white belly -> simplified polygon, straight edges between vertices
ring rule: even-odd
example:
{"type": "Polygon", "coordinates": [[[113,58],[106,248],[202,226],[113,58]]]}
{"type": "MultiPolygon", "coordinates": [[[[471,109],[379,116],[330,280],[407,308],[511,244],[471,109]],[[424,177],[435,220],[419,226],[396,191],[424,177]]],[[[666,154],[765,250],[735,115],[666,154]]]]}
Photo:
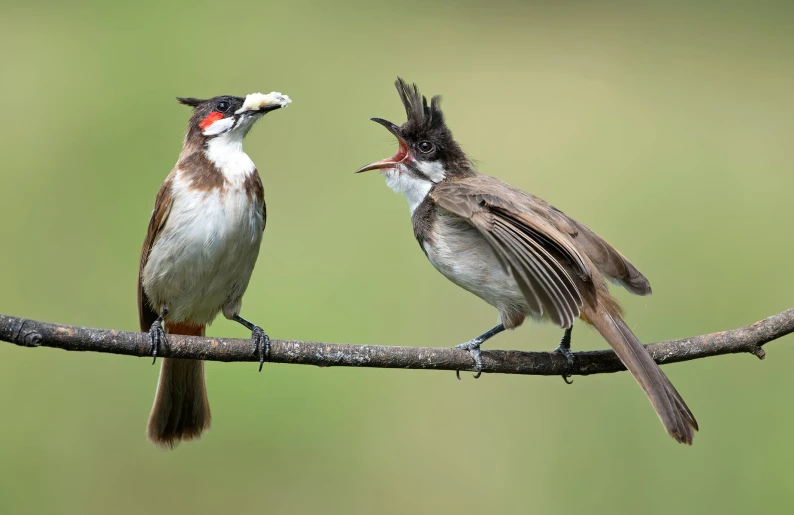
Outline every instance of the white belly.
{"type": "Polygon", "coordinates": [[[228,318],[239,312],[242,296],[248,285],[259,251],[264,225],[262,205],[250,200],[242,188],[227,187],[206,192],[187,190],[186,183],[177,176],[174,181],[173,204],[165,225],[154,242],[143,275],[143,286],[155,309],[164,306],[168,309],[168,320],[175,322],[189,322],[202,325],[210,323],[221,309],[228,318]]]}
{"type": "Polygon", "coordinates": [[[502,313],[526,313],[528,309],[524,298],[515,281],[510,274],[501,264],[488,243],[469,223],[459,217],[439,214],[434,226],[434,239],[424,243],[424,248],[430,261],[436,269],[454,283],[481,298],[498,309],[502,313]]]}

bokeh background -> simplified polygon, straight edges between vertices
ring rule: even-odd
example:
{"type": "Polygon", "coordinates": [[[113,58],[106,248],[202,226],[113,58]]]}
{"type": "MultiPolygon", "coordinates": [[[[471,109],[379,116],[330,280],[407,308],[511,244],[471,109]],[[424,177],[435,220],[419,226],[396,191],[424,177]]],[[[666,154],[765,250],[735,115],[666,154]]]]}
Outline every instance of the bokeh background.
{"type": "MultiPolygon", "coordinates": [[[[279,90],[295,99],[289,109],[271,114],[250,133],[245,146],[263,175],[269,211],[268,229],[242,312],[277,338],[419,346],[451,346],[492,327],[496,312],[436,273],[414,242],[406,202],[389,191],[377,174],[353,176],[356,167],[394,153],[394,139],[368,117],[405,120],[393,83],[398,74],[418,83],[426,94],[443,94],[449,124],[482,171],[539,195],[608,238],[652,280],[654,295],[643,299],[618,292],[631,326],[645,342],[736,328],[793,306],[794,268],[792,140],[794,133],[794,13],[787,3],[689,2],[294,2],[60,2],[3,0],[0,4],[0,164],[0,218],[2,226],[0,313],[65,323],[136,331],[135,284],[139,251],[156,191],[179,153],[189,111],[173,98],[279,90]]],[[[474,513],[624,514],[788,512],[794,502],[794,377],[794,339],[769,343],[765,362],[748,355],[719,357],[664,367],[702,424],[692,448],[677,445],[666,435],[637,385],[627,374],[576,378],[571,387],[558,378],[486,375],[478,381],[448,373],[267,365],[259,375],[254,364],[207,364],[214,427],[202,440],[166,453],[146,442],[144,430],[159,370],[146,359],[0,346],[0,513],[118,514],[301,513],[345,514],[474,513]]],[[[554,327],[528,325],[488,343],[489,348],[551,350],[561,335],[554,327]]],[[[605,348],[597,333],[582,328],[573,333],[576,349],[605,348]]],[[[245,338],[244,328],[218,319],[208,334],[245,338]]]]}

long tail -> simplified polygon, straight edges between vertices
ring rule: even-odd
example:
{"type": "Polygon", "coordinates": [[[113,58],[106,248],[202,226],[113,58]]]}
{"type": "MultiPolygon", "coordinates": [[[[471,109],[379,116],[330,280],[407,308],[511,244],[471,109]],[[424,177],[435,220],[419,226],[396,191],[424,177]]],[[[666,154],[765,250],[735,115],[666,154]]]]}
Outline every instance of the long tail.
{"type": "MultiPolygon", "coordinates": [[[[172,448],[181,441],[197,438],[211,426],[211,414],[205,385],[204,370],[204,362],[199,360],[163,359],[156,393],[147,428],[147,435],[150,441],[160,446],[172,448]]],[[[166,324],[168,334],[204,336],[204,327],[178,324],[166,324]]]]}
{"type": "Polygon", "coordinates": [[[680,395],[660,368],[653,360],[650,355],[619,315],[610,314],[601,304],[597,310],[586,314],[588,319],[607,341],[627,368],[638,382],[646,394],[667,431],[676,441],[691,445],[695,433],[698,429],[698,425],[693,415],[680,395]]]}

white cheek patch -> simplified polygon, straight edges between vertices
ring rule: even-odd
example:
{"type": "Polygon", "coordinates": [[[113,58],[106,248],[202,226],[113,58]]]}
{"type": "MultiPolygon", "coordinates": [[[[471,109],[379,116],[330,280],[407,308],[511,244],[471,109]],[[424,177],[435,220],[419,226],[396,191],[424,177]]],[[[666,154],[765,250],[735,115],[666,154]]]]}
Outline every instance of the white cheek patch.
{"type": "Polygon", "coordinates": [[[236,121],[234,117],[229,117],[218,120],[213,123],[202,132],[206,136],[214,136],[226,132],[234,127],[236,121]]]}
{"type": "Polygon", "coordinates": [[[416,165],[418,169],[435,183],[439,183],[445,178],[446,172],[441,162],[437,161],[428,162],[426,161],[417,161],[416,165]]]}
{"type": "Polygon", "coordinates": [[[268,94],[254,93],[247,95],[242,107],[235,112],[235,114],[240,114],[249,111],[256,111],[265,107],[279,105],[283,108],[288,106],[292,101],[288,95],[281,94],[280,92],[272,92],[268,94]]]}

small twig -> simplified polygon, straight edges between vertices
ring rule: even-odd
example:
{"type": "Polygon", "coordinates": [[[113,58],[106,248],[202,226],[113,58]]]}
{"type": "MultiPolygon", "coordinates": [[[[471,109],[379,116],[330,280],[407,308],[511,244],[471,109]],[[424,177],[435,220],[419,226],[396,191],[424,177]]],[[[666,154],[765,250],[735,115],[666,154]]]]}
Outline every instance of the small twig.
{"type": "MultiPolygon", "coordinates": [[[[451,348],[433,348],[338,344],[273,339],[271,343],[271,362],[326,366],[450,370],[472,370],[473,363],[469,353],[451,348]]],[[[146,357],[152,357],[147,333],[120,331],[54,324],[4,315],[0,315],[0,340],[26,347],[50,347],[73,351],[87,351],[146,357]]],[[[724,354],[751,353],[760,358],[764,357],[763,344],[794,332],[794,307],[756,323],[733,330],[651,344],[645,346],[658,364],[674,363],[724,354]]],[[[626,369],[611,350],[575,353],[575,365],[570,370],[564,355],[547,352],[483,351],[483,372],[536,375],[586,375],[621,371],[626,369]]],[[[229,362],[258,362],[251,340],[171,335],[160,351],[159,356],[229,362]]]]}

